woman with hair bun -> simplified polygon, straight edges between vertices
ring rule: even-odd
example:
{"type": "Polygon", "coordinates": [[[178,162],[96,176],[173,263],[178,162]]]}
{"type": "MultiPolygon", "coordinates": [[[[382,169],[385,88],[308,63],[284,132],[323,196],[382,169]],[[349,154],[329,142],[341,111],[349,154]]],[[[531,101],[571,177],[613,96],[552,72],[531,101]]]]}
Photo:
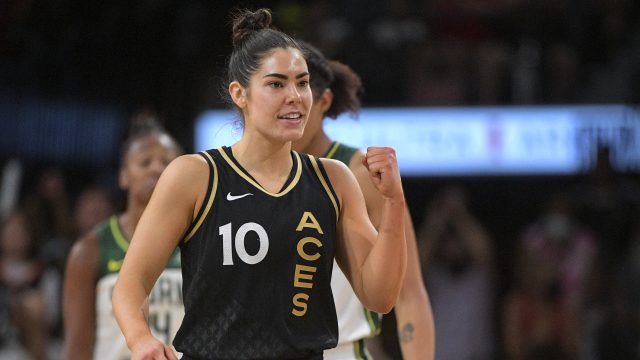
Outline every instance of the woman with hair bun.
{"type": "Polygon", "coordinates": [[[350,169],[339,161],[319,158],[292,151],[292,142],[302,137],[313,101],[307,66],[300,46],[289,36],[271,27],[271,12],[265,8],[256,11],[238,10],[233,21],[233,51],[228,62],[228,92],[230,101],[241,113],[244,129],[241,139],[232,145],[179,157],[163,173],[135,232],[113,295],[115,315],[135,359],[175,359],[174,354],[152,335],[145,320],[144,302],[159,273],[177,246],[181,249],[185,316],[173,344],[187,359],[322,359],[324,350],[337,346],[338,327],[330,283],[334,257],[350,282],[361,302],[372,311],[387,313],[393,308],[403,283],[406,264],[404,225],[405,199],[393,148],[370,147],[363,161],[383,203],[378,232],[369,219],[362,193],[350,169]]]}

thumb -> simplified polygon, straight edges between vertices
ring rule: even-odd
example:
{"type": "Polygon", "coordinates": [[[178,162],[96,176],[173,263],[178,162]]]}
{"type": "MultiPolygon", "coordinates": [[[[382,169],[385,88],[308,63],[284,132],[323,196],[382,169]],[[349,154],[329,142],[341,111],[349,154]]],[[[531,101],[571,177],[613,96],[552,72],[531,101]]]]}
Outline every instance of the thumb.
{"type": "Polygon", "coordinates": [[[369,170],[369,165],[367,159],[367,155],[365,154],[366,155],[362,157],[361,162],[364,167],[368,170],[369,170]]]}
{"type": "Polygon", "coordinates": [[[178,360],[178,359],[175,354],[171,347],[167,345],[165,345],[164,348],[165,355],[168,360],[178,360]]]}

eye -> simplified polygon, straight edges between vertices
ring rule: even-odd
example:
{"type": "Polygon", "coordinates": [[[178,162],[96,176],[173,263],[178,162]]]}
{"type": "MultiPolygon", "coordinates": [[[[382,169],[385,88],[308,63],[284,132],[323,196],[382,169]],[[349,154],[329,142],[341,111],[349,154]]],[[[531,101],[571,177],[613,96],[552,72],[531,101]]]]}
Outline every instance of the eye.
{"type": "Polygon", "coordinates": [[[309,86],[310,83],[309,80],[305,79],[299,82],[299,86],[301,87],[305,87],[309,86]]]}
{"type": "Polygon", "coordinates": [[[267,84],[269,87],[274,88],[282,88],[283,86],[283,84],[282,83],[278,81],[274,81],[267,84]]]}

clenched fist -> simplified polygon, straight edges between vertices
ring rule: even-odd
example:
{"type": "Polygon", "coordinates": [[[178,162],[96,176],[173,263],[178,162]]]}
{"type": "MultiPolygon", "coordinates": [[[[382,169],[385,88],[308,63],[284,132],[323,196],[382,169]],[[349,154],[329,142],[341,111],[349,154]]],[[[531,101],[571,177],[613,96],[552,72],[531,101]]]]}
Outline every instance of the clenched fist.
{"type": "Polygon", "coordinates": [[[362,162],[369,172],[370,177],[374,185],[383,197],[391,199],[401,198],[404,196],[402,186],[395,150],[389,147],[368,147],[367,152],[362,162]]]}

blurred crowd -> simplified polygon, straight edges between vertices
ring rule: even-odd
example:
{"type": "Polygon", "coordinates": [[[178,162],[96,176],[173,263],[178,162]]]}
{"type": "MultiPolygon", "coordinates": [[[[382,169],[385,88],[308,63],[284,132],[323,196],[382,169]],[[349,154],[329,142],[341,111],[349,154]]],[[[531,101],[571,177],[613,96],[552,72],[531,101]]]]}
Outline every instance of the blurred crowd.
{"type": "Polygon", "coordinates": [[[4,87],[41,95],[80,97],[133,105],[148,104],[177,121],[188,121],[202,109],[220,105],[217,83],[230,44],[227,26],[229,10],[236,6],[270,6],[273,10],[277,27],[317,45],[328,57],[350,65],[365,81],[364,103],[368,106],[407,106],[564,103],[640,102],[640,7],[635,0],[389,0],[259,1],[202,1],[152,0],[128,2],[6,0],[0,4],[0,91],[4,87]]]}
{"type": "Polygon", "coordinates": [[[616,173],[609,163],[609,152],[604,147],[599,153],[597,164],[590,173],[560,184],[527,189],[528,195],[510,195],[536,205],[504,203],[499,192],[516,189],[505,185],[499,190],[485,186],[489,200],[473,202],[483,197],[479,193],[470,191],[469,185],[459,181],[443,182],[427,197],[417,230],[424,277],[433,307],[436,332],[436,359],[497,359],[520,360],[549,359],[640,359],[640,295],[639,291],[640,249],[638,220],[640,216],[640,183],[637,178],[616,173]],[[525,216],[517,211],[519,207],[532,209],[525,216]]]}
{"type": "Polygon", "coordinates": [[[114,212],[118,205],[118,198],[114,188],[102,183],[88,184],[79,189],[71,189],[67,174],[62,168],[53,166],[40,169],[32,182],[24,178],[22,168],[10,161],[4,168],[2,185],[3,191],[0,233],[0,359],[54,359],[59,357],[59,346],[62,340],[62,282],[67,255],[72,245],[80,235],[86,233],[114,212]],[[8,194],[18,194],[11,199],[7,199],[8,194]]]}

